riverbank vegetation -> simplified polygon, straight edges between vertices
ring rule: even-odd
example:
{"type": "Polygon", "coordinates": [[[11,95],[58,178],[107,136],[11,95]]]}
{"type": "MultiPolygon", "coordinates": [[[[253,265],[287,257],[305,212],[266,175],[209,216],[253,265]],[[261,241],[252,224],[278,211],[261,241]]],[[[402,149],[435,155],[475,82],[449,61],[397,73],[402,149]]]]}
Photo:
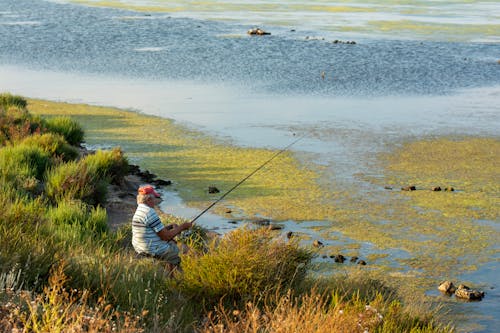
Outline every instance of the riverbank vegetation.
{"type": "Polygon", "coordinates": [[[75,118],[61,117],[42,118],[28,111],[30,106],[23,97],[0,94],[0,202],[3,208],[0,212],[0,327],[3,332],[19,329],[29,332],[112,332],[257,332],[448,332],[453,330],[436,324],[436,313],[402,300],[396,290],[373,278],[365,271],[349,274],[334,274],[328,278],[320,278],[310,274],[310,266],[314,253],[310,248],[301,246],[297,240],[278,238],[271,230],[240,228],[212,241],[204,238],[205,246],[197,247],[182,257],[182,273],[168,274],[160,263],[150,258],[137,258],[130,247],[130,229],[128,225],[116,230],[108,229],[106,212],[103,206],[110,183],[119,185],[127,173],[128,158],[120,148],[100,150],[94,154],[81,154],[79,146],[82,142],[84,130],[75,118]]]}

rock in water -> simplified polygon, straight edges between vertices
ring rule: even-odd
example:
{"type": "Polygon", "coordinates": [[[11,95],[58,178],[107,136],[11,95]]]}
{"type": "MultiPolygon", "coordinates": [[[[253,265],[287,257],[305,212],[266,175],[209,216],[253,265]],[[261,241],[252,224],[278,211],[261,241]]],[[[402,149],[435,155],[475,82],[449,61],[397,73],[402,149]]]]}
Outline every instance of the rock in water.
{"type": "Polygon", "coordinates": [[[455,292],[455,296],[458,298],[469,300],[481,300],[484,296],[484,292],[482,291],[472,290],[468,287],[464,285],[459,285],[455,292]]]}
{"type": "Polygon", "coordinates": [[[265,31],[259,28],[253,28],[249,30],[246,32],[250,35],[270,35],[271,33],[265,31]]]}
{"type": "Polygon", "coordinates": [[[453,294],[456,290],[456,288],[451,281],[444,281],[438,286],[438,290],[444,293],[449,294],[453,294]]]}
{"type": "Polygon", "coordinates": [[[324,245],[321,241],[317,240],[314,240],[312,244],[314,245],[312,246],[319,248],[324,246],[324,245]]]}
{"type": "Polygon", "coordinates": [[[414,186],[404,186],[406,187],[402,187],[401,190],[406,191],[415,191],[416,189],[416,187],[414,186]]]}
{"type": "Polygon", "coordinates": [[[220,192],[218,188],[214,186],[209,186],[208,189],[208,193],[213,194],[218,193],[220,192]]]}

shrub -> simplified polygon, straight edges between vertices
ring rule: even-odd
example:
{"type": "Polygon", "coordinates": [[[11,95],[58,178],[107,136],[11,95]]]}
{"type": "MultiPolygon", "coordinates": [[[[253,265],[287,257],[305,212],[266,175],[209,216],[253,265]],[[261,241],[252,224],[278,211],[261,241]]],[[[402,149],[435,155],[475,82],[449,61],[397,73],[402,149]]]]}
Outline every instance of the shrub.
{"type": "Polygon", "coordinates": [[[90,172],[83,160],[76,162],[70,162],[55,167],[47,173],[45,191],[47,195],[53,202],[77,200],[81,200],[92,205],[105,204],[107,189],[107,184],[104,179],[99,178],[97,174],[90,172]]]}
{"type": "Polygon", "coordinates": [[[84,136],[84,132],[82,128],[79,123],[69,117],[56,117],[45,120],[45,126],[49,132],[57,133],[63,136],[69,144],[77,146],[83,142],[84,136]]]}
{"type": "Polygon", "coordinates": [[[4,184],[11,184],[17,188],[26,190],[27,191],[36,191],[39,181],[43,179],[43,175],[50,164],[49,154],[39,147],[27,145],[19,145],[17,146],[0,148],[0,181],[4,184]]]}
{"type": "Polygon", "coordinates": [[[106,151],[98,150],[95,154],[89,155],[85,157],[84,162],[87,166],[88,170],[102,179],[109,179],[110,183],[118,184],[122,182],[124,178],[128,173],[128,162],[120,148],[114,148],[112,151],[106,151]]]}
{"type": "Polygon", "coordinates": [[[26,109],[11,106],[6,109],[0,109],[0,145],[4,145],[8,142],[13,142],[18,141],[34,133],[40,132],[43,130],[42,121],[39,117],[31,115],[26,109]]]}
{"type": "Polygon", "coordinates": [[[243,228],[228,233],[217,243],[211,243],[208,253],[199,256],[194,254],[184,256],[181,265],[184,272],[180,282],[180,288],[189,294],[206,297],[209,302],[217,302],[223,295],[229,300],[240,300],[251,299],[257,295],[262,295],[293,287],[305,277],[307,267],[312,257],[312,253],[308,250],[299,247],[297,242],[290,242],[274,239],[271,232],[265,229],[253,230],[243,228]]]}
{"type": "Polygon", "coordinates": [[[22,109],[25,109],[27,106],[27,100],[22,97],[17,95],[13,95],[9,93],[4,93],[0,94],[0,107],[4,109],[5,110],[9,109],[10,107],[14,107],[22,109]]]}
{"type": "Polygon", "coordinates": [[[79,153],[76,148],[68,144],[62,136],[58,134],[52,133],[48,133],[40,135],[34,135],[27,137],[20,143],[29,146],[35,146],[39,147],[54,157],[60,158],[64,161],[69,161],[74,160],[78,157],[79,153]]]}

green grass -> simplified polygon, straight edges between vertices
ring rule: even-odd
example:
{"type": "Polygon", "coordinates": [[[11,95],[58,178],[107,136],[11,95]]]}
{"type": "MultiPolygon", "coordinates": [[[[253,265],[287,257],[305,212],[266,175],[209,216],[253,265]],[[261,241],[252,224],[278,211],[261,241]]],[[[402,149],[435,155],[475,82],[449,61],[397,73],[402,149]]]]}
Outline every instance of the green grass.
{"type": "Polygon", "coordinates": [[[79,123],[69,117],[63,117],[59,117],[49,118],[45,120],[45,125],[47,129],[51,132],[56,133],[62,135],[69,144],[76,146],[82,143],[84,136],[84,132],[82,128],[79,123]]]}

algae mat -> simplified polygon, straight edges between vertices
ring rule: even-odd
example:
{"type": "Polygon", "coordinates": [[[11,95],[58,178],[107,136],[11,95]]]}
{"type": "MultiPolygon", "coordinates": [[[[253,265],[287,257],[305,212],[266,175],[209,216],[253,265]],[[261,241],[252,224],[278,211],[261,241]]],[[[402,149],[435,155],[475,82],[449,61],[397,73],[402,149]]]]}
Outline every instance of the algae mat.
{"type": "MultiPolygon", "coordinates": [[[[179,125],[171,120],[113,108],[76,104],[58,103],[39,100],[29,100],[29,110],[34,113],[46,117],[63,115],[70,116],[81,123],[85,131],[86,144],[90,147],[105,148],[120,146],[124,151],[130,162],[139,164],[162,178],[173,180],[175,188],[189,207],[205,208],[221,195],[210,195],[207,190],[209,186],[215,186],[223,193],[228,190],[275,154],[276,150],[241,148],[179,125]]],[[[326,193],[317,183],[317,173],[299,162],[291,152],[287,151],[280,155],[248,180],[222,202],[212,209],[216,212],[223,212],[229,207],[238,215],[250,217],[258,216],[271,218],[275,220],[323,220],[335,213],[332,206],[323,205],[325,198],[334,195],[326,193]]]]}
{"type": "MultiPolygon", "coordinates": [[[[329,255],[340,252],[364,257],[372,267],[376,266],[393,272],[433,279],[456,275],[468,271],[473,271],[484,263],[489,262],[498,254],[499,178],[500,141],[495,138],[418,138],[405,143],[398,142],[388,146],[386,152],[377,156],[378,162],[366,175],[356,175],[370,185],[370,191],[346,184],[338,186],[334,174],[326,183],[322,175],[329,172],[289,152],[281,155],[256,174],[213,209],[222,214],[229,206],[236,216],[262,216],[276,220],[325,221],[321,226],[308,229],[323,240],[326,246],[318,254],[329,255]],[[453,192],[432,192],[430,188],[437,185],[455,187],[453,192]],[[417,185],[417,191],[405,192],[400,190],[401,185],[417,185]],[[383,190],[386,185],[392,185],[394,190],[383,190]]],[[[169,120],[111,108],[30,100],[30,111],[44,116],[71,115],[85,127],[87,144],[93,147],[108,146],[121,146],[132,163],[137,163],[164,178],[172,180],[181,197],[190,207],[205,208],[221,195],[209,195],[207,189],[213,185],[225,192],[271,157],[276,151],[261,149],[242,148],[181,126],[169,120]]]]}

